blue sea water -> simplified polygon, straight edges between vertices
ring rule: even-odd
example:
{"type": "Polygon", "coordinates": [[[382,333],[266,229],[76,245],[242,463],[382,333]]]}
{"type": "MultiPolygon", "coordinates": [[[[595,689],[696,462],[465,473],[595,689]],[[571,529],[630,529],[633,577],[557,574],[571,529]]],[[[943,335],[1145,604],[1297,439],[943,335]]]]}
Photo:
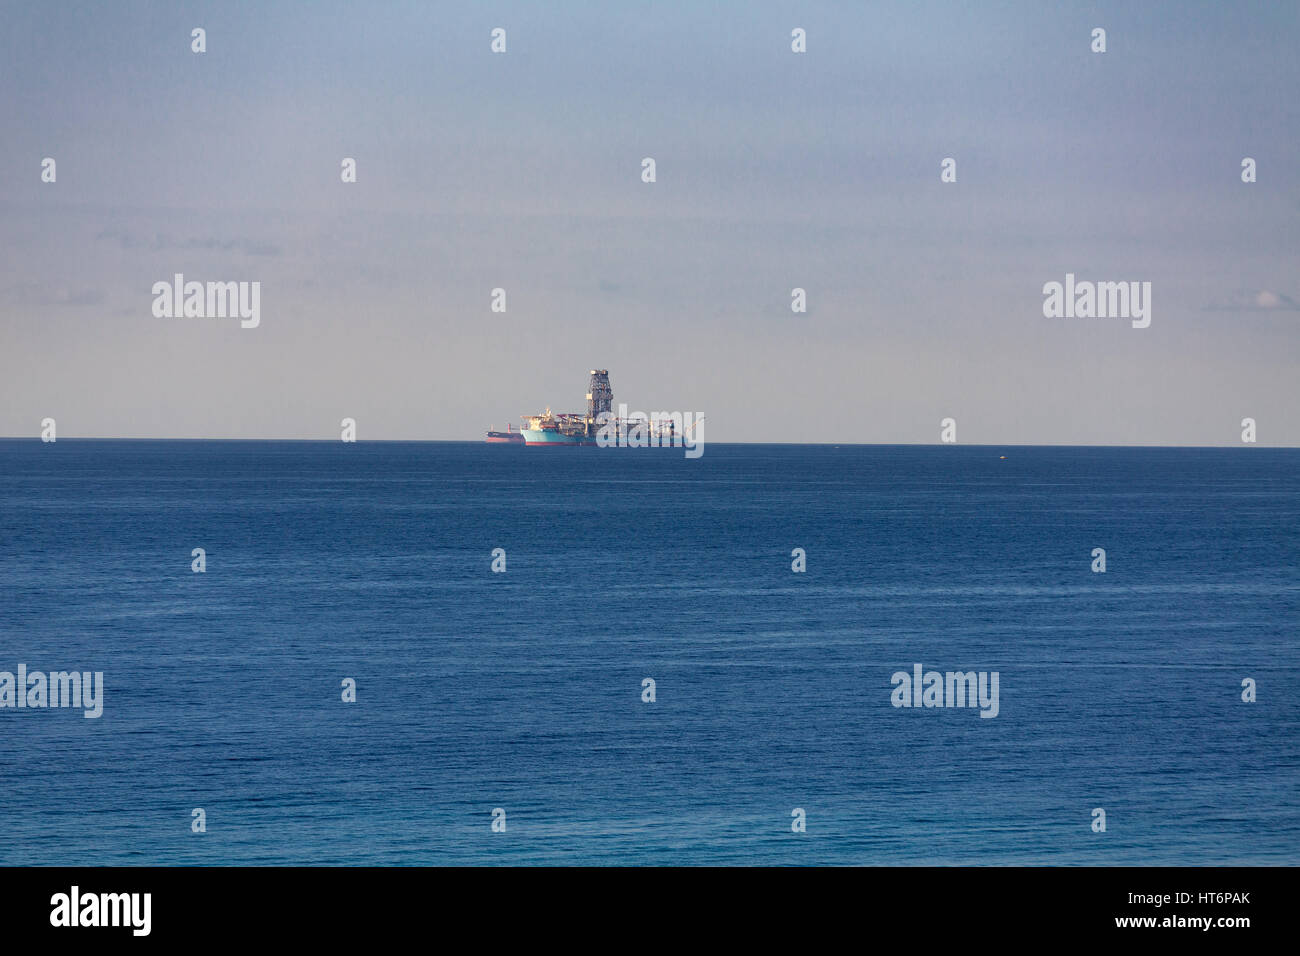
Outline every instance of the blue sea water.
{"type": "Polygon", "coordinates": [[[710,445],[698,461],[671,450],[515,447],[460,443],[76,441],[0,440],[0,670],[103,670],[104,716],[85,720],[79,710],[0,709],[0,864],[1295,864],[1300,853],[1300,450],[710,445]],[[999,672],[999,711],[892,707],[892,673],[924,668],[999,672]],[[791,572],[792,548],[807,550],[807,573],[791,572]],[[206,549],[206,573],[191,573],[191,549],[206,549]],[[506,549],[506,573],[490,572],[492,549],[506,549]],[[1106,549],[1107,573],[1091,572],[1093,548],[1106,549]],[[1243,678],[1257,681],[1258,702],[1241,701],[1243,678]],[[341,701],[341,680],[356,679],[357,702],[341,701]],[[807,833],[791,832],[792,809],[806,811],[807,833]],[[206,833],[190,832],[195,807],[206,810],[206,833]],[[644,677],[656,680],[656,701],[641,702],[644,677]],[[1090,828],[1096,807],[1107,811],[1106,833],[1090,828]],[[496,807],[506,810],[506,832],[490,828],[496,807]]]}

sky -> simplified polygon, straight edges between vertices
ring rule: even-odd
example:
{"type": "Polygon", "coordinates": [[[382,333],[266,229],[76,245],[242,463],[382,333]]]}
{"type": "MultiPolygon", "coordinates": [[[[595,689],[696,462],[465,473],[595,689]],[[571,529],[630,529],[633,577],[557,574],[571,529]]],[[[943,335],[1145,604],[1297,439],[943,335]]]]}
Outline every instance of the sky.
{"type": "Polygon", "coordinates": [[[1300,3],[795,2],[25,3],[0,2],[0,436],[36,436],[51,416],[61,437],[339,438],[341,418],[356,419],[358,439],[475,439],[530,412],[583,410],[589,369],[608,368],[616,402],[635,410],[703,413],[709,441],[936,443],[949,416],[960,443],[1241,445],[1242,418],[1255,418],[1259,445],[1300,444],[1300,3]],[[1151,282],[1151,326],[1138,330],[1125,318],[1045,317],[1043,286],[1069,274],[1082,280],[1151,282]],[[189,281],[260,282],[260,325],[243,329],[238,319],[155,317],[153,285],[179,272],[189,281]],[[791,289],[806,289],[807,312],[791,311],[791,289]],[[341,182],[343,158],[356,159],[356,183],[341,182]],[[1257,182],[1242,183],[1242,158],[1255,159],[1257,182]],[[805,30],[807,53],[791,52],[792,29],[805,30]],[[191,52],[193,28],[206,30],[206,53],[191,52]],[[941,160],[956,160],[956,182],[941,182],[941,160]],[[495,27],[506,30],[506,53],[489,49],[495,27]],[[56,160],[56,182],[41,182],[43,158],[56,160]],[[655,159],[656,182],[642,182],[642,158],[655,159]],[[506,290],[506,312],[491,311],[494,288],[506,290]],[[1096,27],[1106,29],[1106,53],[1091,51],[1096,27]]]}

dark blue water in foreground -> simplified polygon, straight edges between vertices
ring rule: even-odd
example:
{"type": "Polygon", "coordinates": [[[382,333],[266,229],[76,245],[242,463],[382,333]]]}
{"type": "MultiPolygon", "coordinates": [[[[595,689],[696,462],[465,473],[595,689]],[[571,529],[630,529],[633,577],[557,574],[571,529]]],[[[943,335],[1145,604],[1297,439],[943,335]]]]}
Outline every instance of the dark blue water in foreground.
{"type": "Polygon", "coordinates": [[[103,670],[104,716],[88,721],[79,710],[0,710],[0,864],[236,863],[1295,864],[1300,858],[1300,451],[1262,449],[712,446],[695,462],[671,450],[535,449],[465,443],[0,441],[0,670],[103,670]],[[982,720],[977,709],[894,709],[890,676],[918,662],[930,669],[1000,672],[999,716],[982,720]],[[807,549],[807,573],[791,573],[792,548],[807,549]],[[1107,573],[1091,573],[1093,547],[1107,549],[1107,573]],[[495,547],[507,549],[507,573],[489,572],[495,547]],[[357,680],[358,702],[340,701],[342,678],[357,680]],[[207,573],[190,572],[194,547],[207,549],[207,573]],[[191,833],[192,808],[206,809],[207,833],[191,833]],[[657,702],[641,703],[642,678],[656,679],[657,702]],[[1258,681],[1258,703],[1241,702],[1245,677],[1258,681]],[[807,833],[790,832],[794,807],[807,811],[807,833]],[[506,809],[507,832],[490,831],[494,807],[506,809]],[[1091,832],[1094,807],[1107,810],[1107,832],[1091,832]]]}

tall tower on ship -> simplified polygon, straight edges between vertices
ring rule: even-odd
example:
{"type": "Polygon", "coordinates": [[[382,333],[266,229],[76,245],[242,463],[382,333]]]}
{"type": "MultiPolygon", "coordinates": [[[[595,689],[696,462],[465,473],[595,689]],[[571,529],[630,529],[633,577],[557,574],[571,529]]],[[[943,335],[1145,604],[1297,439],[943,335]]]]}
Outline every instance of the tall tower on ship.
{"type": "Polygon", "coordinates": [[[608,370],[598,370],[592,369],[590,373],[589,389],[587,395],[587,409],[586,420],[589,434],[594,434],[595,430],[599,427],[598,418],[602,413],[612,413],[612,403],[613,395],[608,375],[608,370]]]}

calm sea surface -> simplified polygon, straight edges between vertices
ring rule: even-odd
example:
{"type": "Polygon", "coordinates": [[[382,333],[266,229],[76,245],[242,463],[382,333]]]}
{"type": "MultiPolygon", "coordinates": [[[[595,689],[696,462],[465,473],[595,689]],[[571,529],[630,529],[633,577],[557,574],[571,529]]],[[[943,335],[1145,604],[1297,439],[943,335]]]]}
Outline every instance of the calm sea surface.
{"type": "Polygon", "coordinates": [[[698,461],[676,450],[531,448],[460,443],[62,441],[0,440],[0,669],[103,671],[104,716],[85,720],[80,710],[0,709],[0,864],[569,864],[1187,864],[1300,863],[1300,450],[710,445],[698,461]],[[999,672],[999,711],[892,707],[892,673],[924,669],[999,672]],[[191,549],[206,549],[207,573],[191,573],[191,549]],[[207,833],[191,833],[191,810],[206,810],[207,833]],[[490,572],[493,548],[506,549],[507,572],[490,572]],[[806,549],[807,573],[791,572],[792,549],[806,549]],[[1093,548],[1106,549],[1107,573],[1091,572],[1093,548]],[[806,811],[807,833],[791,833],[792,809],[806,811]],[[1256,680],[1258,702],[1242,702],[1242,679],[1256,680]],[[341,701],[342,679],[356,680],[357,702],[341,701]],[[656,702],[641,702],[643,678],[656,680],[656,702]],[[1106,833],[1090,829],[1096,807],[1107,811],[1106,833]],[[490,829],[496,807],[506,810],[506,833],[490,829]]]}

